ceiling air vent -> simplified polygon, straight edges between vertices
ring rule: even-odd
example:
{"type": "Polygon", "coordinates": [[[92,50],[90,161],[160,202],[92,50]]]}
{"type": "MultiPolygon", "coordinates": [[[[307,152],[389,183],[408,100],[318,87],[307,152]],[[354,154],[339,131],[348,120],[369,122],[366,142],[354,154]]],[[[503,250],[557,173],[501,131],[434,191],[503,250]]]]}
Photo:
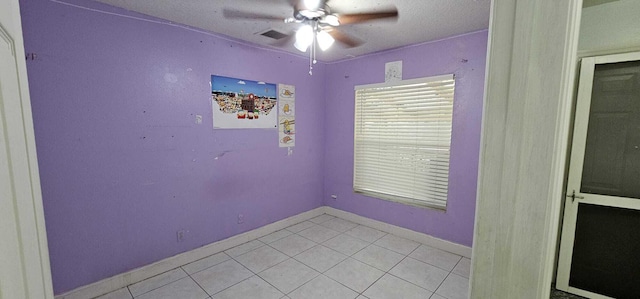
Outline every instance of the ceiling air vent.
{"type": "Polygon", "coordinates": [[[277,31],[272,29],[271,29],[267,31],[260,34],[260,35],[268,37],[274,39],[278,40],[288,36],[288,35],[277,31]]]}

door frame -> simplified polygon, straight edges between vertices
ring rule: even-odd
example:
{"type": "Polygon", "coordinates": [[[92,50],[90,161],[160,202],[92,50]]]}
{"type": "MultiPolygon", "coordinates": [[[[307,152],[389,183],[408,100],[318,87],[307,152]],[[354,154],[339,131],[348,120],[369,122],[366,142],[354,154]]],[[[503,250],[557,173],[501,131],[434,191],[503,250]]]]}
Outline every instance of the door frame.
{"type": "Polygon", "coordinates": [[[491,8],[479,171],[470,286],[471,298],[549,298],[553,276],[561,207],[564,190],[564,181],[577,59],[577,48],[583,0],[541,1],[515,1],[493,0],[491,8]]]}
{"type": "Polygon", "coordinates": [[[11,252],[0,252],[2,259],[8,258],[10,262],[2,265],[4,278],[9,277],[9,281],[0,281],[0,297],[8,296],[12,298],[54,299],[53,293],[47,241],[35,142],[35,138],[27,78],[26,63],[24,57],[24,43],[22,33],[22,26],[18,0],[0,0],[0,21],[0,37],[3,45],[9,45],[3,52],[8,55],[2,58],[15,63],[15,73],[8,76],[10,82],[3,82],[12,95],[18,94],[18,98],[3,98],[0,102],[0,130],[0,136],[2,147],[0,151],[2,155],[0,179],[3,186],[9,186],[9,198],[1,198],[9,206],[13,206],[13,218],[11,227],[3,227],[3,237],[11,237],[0,242],[16,242],[11,252]]]}
{"type": "Polygon", "coordinates": [[[567,197],[565,199],[562,229],[558,259],[557,279],[556,283],[558,289],[591,298],[610,298],[610,297],[584,290],[569,286],[570,272],[578,209],[578,204],[583,203],[601,205],[602,200],[606,202],[608,206],[640,210],[640,203],[637,199],[619,198],[613,201],[607,196],[592,194],[584,194],[580,192],[580,184],[583,167],[592,91],[595,66],[599,64],[640,60],[640,52],[625,53],[581,58],[580,78],[577,92],[572,143],[569,168],[567,172],[567,180],[566,195],[571,194],[575,190],[575,199],[567,197]]]}

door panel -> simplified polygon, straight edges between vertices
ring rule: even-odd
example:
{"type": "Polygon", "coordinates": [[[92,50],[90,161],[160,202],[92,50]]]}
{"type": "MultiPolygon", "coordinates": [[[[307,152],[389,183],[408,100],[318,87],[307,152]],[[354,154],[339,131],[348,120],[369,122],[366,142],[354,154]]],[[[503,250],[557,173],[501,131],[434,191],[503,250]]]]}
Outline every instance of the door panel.
{"type": "Polygon", "coordinates": [[[640,99],[640,61],[627,62],[595,65],[592,93],[581,186],[580,192],[585,193],[640,198],[640,174],[637,161],[640,156],[640,122],[640,99]]]}
{"type": "Polygon", "coordinates": [[[635,210],[588,204],[579,204],[578,213],[569,285],[577,288],[602,294],[616,298],[637,298],[640,293],[640,260],[637,256],[640,249],[640,210],[635,210]]]}
{"type": "Polygon", "coordinates": [[[590,128],[587,141],[582,181],[580,192],[587,193],[609,195],[615,195],[622,193],[624,166],[624,147],[627,134],[625,125],[628,119],[628,115],[621,113],[601,113],[590,116],[590,128]]]}
{"type": "Polygon", "coordinates": [[[558,267],[557,285],[558,289],[591,298],[640,298],[640,287],[636,286],[640,278],[640,261],[637,257],[640,248],[640,168],[640,53],[623,54],[584,58],[581,65],[569,170],[558,267]]]}

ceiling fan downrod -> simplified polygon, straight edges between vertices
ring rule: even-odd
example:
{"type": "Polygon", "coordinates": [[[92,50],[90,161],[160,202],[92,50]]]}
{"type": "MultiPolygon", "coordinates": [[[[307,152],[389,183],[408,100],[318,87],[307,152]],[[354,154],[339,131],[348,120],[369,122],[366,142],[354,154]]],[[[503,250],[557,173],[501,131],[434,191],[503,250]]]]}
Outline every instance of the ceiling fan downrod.
{"type": "Polygon", "coordinates": [[[313,29],[313,37],[311,45],[309,51],[309,75],[312,76],[313,72],[313,65],[317,64],[316,55],[317,35],[319,29],[318,25],[318,21],[313,21],[312,27],[313,29]]]}

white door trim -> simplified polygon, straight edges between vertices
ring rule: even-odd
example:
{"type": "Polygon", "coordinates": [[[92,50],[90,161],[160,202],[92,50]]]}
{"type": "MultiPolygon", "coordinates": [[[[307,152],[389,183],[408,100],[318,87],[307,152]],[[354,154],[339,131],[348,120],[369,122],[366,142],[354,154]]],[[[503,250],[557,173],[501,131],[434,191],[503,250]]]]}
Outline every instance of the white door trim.
{"type": "Polygon", "coordinates": [[[11,207],[13,210],[3,210],[3,216],[11,215],[4,221],[11,222],[0,229],[2,233],[2,242],[12,245],[12,251],[0,251],[0,260],[3,260],[0,271],[3,279],[0,283],[0,297],[34,299],[52,299],[53,295],[48,252],[36,151],[32,116],[27,79],[19,4],[18,0],[0,0],[0,43],[3,47],[0,58],[3,66],[0,70],[0,142],[0,183],[3,187],[1,200],[3,207],[11,207]]]}
{"type": "Polygon", "coordinates": [[[471,278],[471,298],[548,298],[553,273],[565,169],[576,62],[582,0],[546,1],[511,1],[493,0],[491,10],[481,148],[471,278]]]}

